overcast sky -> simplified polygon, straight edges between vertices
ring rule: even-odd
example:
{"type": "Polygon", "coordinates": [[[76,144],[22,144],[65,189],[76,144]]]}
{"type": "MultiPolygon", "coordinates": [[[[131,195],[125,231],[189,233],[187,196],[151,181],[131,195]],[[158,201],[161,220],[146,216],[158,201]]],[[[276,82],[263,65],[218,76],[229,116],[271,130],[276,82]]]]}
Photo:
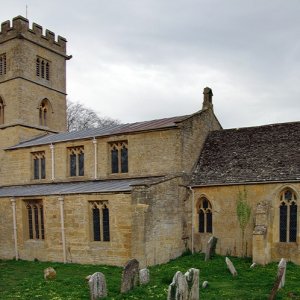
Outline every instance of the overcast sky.
{"type": "Polygon", "coordinates": [[[80,102],[97,111],[100,115],[112,117],[125,123],[194,113],[202,107],[203,88],[207,86],[212,88],[214,95],[213,102],[216,115],[224,128],[241,127],[300,120],[300,0],[134,0],[54,0],[48,1],[26,0],[10,0],[5,3],[0,12],[1,22],[19,15],[26,16],[26,3],[28,7],[28,17],[30,25],[34,22],[68,39],[68,54],[74,56],[67,64],[67,87],[68,97],[71,101],[80,102]]]}

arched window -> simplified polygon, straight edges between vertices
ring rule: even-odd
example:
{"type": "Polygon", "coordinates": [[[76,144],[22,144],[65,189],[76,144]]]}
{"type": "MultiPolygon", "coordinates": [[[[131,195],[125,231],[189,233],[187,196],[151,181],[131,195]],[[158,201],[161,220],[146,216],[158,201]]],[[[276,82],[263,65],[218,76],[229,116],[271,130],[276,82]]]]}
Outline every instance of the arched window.
{"type": "Polygon", "coordinates": [[[212,208],[210,202],[204,197],[200,199],[198,207],[198,212],[199,224],[198,231],[201,233],[212,233],[212,208]]]}
{"type": "Polygon", "coordinates": [[[4,124],[4,103],[1,97],[0,98],[0,125],[4,124]]]}
{"type": "Polygon", "coordinates": [[[47,126],[47,121],[48,105],[49,107],[48,101],[49,100],[45,99],[41,102],[39,109],[39,124],[42,126],[47,126]]]}
{"type": "Polygon", "coordinates": [[[296,242],[297,234],[297,198],[295,193],[292,189],[287,188],[280,193],[279,219],[279,238],[280,242],[296,242]]]}
{"type": "Polygon", "coordinates": [[[92,237],[94,241],[110,241],[109,210],[107,201],[92,201],[94,202],[90,202],[92,211],[92,237]]]}

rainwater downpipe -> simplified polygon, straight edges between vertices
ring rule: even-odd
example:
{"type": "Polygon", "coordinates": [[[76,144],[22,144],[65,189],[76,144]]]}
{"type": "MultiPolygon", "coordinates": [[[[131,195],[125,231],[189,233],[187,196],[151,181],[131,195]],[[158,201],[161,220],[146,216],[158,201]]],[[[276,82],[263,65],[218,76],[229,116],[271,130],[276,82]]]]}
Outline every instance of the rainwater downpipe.
{"type": "Polygon", "coordinates": [[[61,197],[58,197],[59,202],[60,206],[61,225],[61,233],[62,239],[63,257],[63,262],[66,263],[66,248],[65,235],[64,218],[64,198],[60,196],[61,197]]]}
{"type": "Polygon", "coordinates": [[[191,238],[191,242],[192,254],[194,254],[194,196],[195,198],[194,193],[194,191],[190,185],[189,188],[192,193],[192,211],[191,230],[192,233],[191,238]]]}
{"type": "Polygon", "coordinates": [[[14,241],[15,254],[15,258],[17,261],[19,257],[18,254],[18,250],[17,235],[17,231],[16,214],[16,200],[15,198],[11,198],[12,209],[13,213],[13,225],[14,241]]]}
{"type": "Polygon", "coordinates": [[[97,141],[95,137],[93,138],[94,150],[94,179],[97,179],[97,141]]]}
{"type": "Polygon", "coordinates": [[[55,178],[54,160],[54,146],[52,143],[49,145],[51,152],[51,174],[52,172],[51,178],[53,182],[55,178]]]}

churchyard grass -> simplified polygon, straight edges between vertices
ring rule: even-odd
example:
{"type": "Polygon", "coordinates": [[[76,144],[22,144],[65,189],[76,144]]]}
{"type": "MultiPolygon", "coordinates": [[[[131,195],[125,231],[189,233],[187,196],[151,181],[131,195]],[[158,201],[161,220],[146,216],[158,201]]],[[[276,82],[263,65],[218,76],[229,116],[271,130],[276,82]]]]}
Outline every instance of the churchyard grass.
{"type": "MultiPolygon", "coordinates": [[[[13,261],[0,260],[0,299],[38,299],[42,300],[79,299],[89,299],[89,291],[85,276],[101,271],[106,277],[108,292],[108,299],[166,299],[168,286],[171,282],[176,271],[186,272],[191,267],[200,269],[200,287],[205,279],[210,283],[206,289],[200,289],[200,299],[267,299],[273,285],[277,271],[277,264],[273,263],[266,266],[257,266],[250,270],[251,259],[230,258],[239,274],[233,278],[225,264],[225,257],[215,255],[213,259],[205,262],[203,254],[185,255],[166,264],[150,267],[150,283],[144,286],[140,286],[125,294],[119,294],[121,281],[122,268],[114,267],[90,265],[67,264],[43,262],[13,261]],[[47,281],[43,279],[43,270],[49,266],[53,267],[57,273],[56,279],[47,281]]],[[[276,299],[300,299],[300,267],[288,262],[285,287],[278,292],[276,299]]]]}

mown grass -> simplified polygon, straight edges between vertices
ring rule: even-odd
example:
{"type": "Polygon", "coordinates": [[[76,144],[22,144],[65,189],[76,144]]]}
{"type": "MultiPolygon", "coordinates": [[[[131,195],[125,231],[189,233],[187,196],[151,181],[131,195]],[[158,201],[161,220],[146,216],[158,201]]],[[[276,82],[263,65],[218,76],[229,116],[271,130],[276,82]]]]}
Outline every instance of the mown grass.
{"type": "MultiPolygon", "coordinates": [[[[226,267],[225,258],[221,256],[216,256],[211,260],[205,263],[203,254],[196,254],[183,256],[166,264],[150,267],[151,280],[149,284],[138,287],[126,294],[119,294],[121,279],[122,268],[105,266],[52,263],[46,262],[11,261],[0,261],[0,299],[41,299],[45,300],[76,299],[89,299],[89,291],[85,277],[90,274],[99,271],[105,274],[108,287],[108,299],[166,299],[168,286],[171,282],[176,271],[186,272],[191,267],[200,269],[200,284],[206,280],[210,283],[206,289],[200,289],[200,299],[267,299],[274,282],[277,270],[277,264],[273,263],[266,266],[260,266],[250,269],[251,259],[231,258],[239,275],[233,278],[226,267]],[[43,277],[43,270],[51,265],[57,272],[57,279],[50,281],[45,281],[43,277]]],[[[300,267],[288,262],[285,287],[278,292],[276,299],[300,299],[300,267]]]]}

